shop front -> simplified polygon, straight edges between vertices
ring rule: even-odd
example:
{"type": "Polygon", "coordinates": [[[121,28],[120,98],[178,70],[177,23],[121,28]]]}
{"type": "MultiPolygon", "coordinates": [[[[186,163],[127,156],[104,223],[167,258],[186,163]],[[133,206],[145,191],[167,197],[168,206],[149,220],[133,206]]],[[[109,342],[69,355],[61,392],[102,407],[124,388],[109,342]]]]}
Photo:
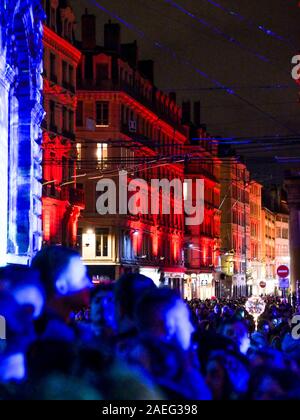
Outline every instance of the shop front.
{"type": "Polygon", "coordinates": [[[235,274],[232,278],[232,296],[233,298],[237,298],[247,296],[247,288],[246,275],[244,274],[235,274]]]}
{"type": "Polygon", "coordinates": [[[164,280],[164,284],[165,286],[178,291],[182,297],[183,295],[184,297],[184,282],[185,270],[183,269],[178,268],[178,269],[174,268],[174,269],[170,268],[166,268],[162,273],[161,276],[163,276],[164,280]]]}
{"type": "Polygon", "coordinates": [[[189,300],[196,299],[204,300],[212,298],[215,294],[214,277],[213,273],[191,273],[185,275],[185,280],[184,297],[189,300]]]}

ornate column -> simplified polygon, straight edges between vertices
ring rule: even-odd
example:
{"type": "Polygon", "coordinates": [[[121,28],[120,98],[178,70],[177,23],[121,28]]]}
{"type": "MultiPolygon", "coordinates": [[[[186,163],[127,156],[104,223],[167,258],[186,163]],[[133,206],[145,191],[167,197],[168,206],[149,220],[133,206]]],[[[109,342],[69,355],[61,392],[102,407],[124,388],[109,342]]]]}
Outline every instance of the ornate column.
{"type": "Polygon", "coordinates": [[[0,266],[6,265],[7,241],[8,209],[7,210],[8,200],[8,195],[9,191],[8,186],[8,173],[9,169],[8,154],[8,150],[9,144],[8,139],[9,117],[8,113],[9,107],[9,90],[14,78],[14,73],[10,66],[6,62],[6,58],[5,51],[2,50],[0,57],[0,155],[1,157],[0,174],[1,183],[0,188],[1,201],[0,199],[0,266]]]}

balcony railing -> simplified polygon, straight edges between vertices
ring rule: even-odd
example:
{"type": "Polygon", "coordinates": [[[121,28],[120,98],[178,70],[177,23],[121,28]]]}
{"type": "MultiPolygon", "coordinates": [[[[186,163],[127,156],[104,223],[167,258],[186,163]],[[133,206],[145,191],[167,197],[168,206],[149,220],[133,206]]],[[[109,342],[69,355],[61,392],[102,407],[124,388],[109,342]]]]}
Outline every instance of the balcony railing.
{"type": "Polygon", "coordinates": [[[50,128],[49,126],[50,131],[57,134],[58,132],[58,127],[52,123],[50,123],[50,128]]]}
{"type": "Polygon", "coordinates": [[[52,199],[60,200],[62,199],[61,194],[61,190],[56,187],[54,183],[46,185],[43,186],[43,197],[54,198],[52,199]]]}
{"type": "Polygon", "coordinates": [[[83,207],[84,207],[85,203],[85,198],[84,191],[80,189],[70,188],[69,191],[69,200],[71,204],[76,206],[83,207]]]}
{"type": "Polygon", "coordinates": [[[181,126],[180,122],[176,121],[172,116],[160,109],[156,100],[155,97],[148,98],[141,94],[138,89],[124,82],[115,83],[111,80],[104,80],[100,83],[96,83],[91,80],[78,81],[77,89],[91,90],[96,91],[110,91],[117,92],[115,91],[125,92],[132,97],[149,109],[159,117],[158,120],[162,120],[174,127],[183,134],[186,134],[185,129],[181,126]]]}
{"type": "Polygon", "coordinates": [[[62,87],[71,92],[74,94],[76,90],[74,85],[69,83],[70,82],[63,81],[62,83],[62,87]]]}
{"type": "Polygon", "coordinates": [[[50,77],[51,82],[55,83],[56,85],[58,81],[58,79],[57,75],[53,74],[51,74],[50,77]]]}
{"type": "Polygon", "coordinates": [[[144,135],[134,131],[130,130],[129,129],[128,125],[124,124],[122,124],[121,128],[121,132],[136,142],[141,144],[145,146],[153,149],[156,150],[156,146],[154,142],[153,144],[153,140],[144,135]]]}
{"type": "Polygon", "coordinates": [[[69,139],[74,141],[76,136],[75,137],[75,133],[67,130],[63,130],[62,132],[62,136],[69,139]]]}
{"type": "Polygon", "coordinates": [[[84,191],[80,189],[65,187],[60,188],[58,187],[54,184],[43,185],[43,197],[53,198],[54,199],[64,201],[68,201],[71,205],[76,206],[83,208],[85,207],[85,198],[84,191]]]}

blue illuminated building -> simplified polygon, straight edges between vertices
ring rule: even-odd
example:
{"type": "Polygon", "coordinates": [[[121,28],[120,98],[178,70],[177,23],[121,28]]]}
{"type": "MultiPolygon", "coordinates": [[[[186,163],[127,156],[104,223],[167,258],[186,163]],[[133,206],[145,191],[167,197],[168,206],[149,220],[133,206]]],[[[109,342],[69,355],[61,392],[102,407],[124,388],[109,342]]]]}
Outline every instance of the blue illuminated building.
{"type": "Polygon", "coordinates": [[[41,245],[42,241],[41,210],[41,197],[42,193],[41,178],[42,174],[41,165],[42,155],[41,146],[42,132],[40,126],[44,116],[42,101],[43,82],[42,78],[43,62],[43,48],[42,44],[44,11],[41,6],[40,0],[1,0],[0,5],[0,265],[11,263],[27,264],[41,245]]]}

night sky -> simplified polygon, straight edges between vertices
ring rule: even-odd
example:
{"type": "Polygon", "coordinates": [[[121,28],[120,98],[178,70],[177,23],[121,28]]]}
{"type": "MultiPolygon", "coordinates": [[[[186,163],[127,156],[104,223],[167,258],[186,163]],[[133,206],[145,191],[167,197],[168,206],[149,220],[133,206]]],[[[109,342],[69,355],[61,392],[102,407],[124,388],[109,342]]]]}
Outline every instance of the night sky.
{"type": "MultiPolygon", "coordinates": [[[[291,77],[291,59],[300,49],[300,11],[295,0],[214,0],[177,0],[176,2],[197,18],[188,16],[165,0],[73,0],[72,4],[80,23],[80,16],[86,8],[98,16],[98,43],[103,44],[103,24],[110,18],[109,14],[98,8],[97,3],[135,27],[130,29],[122,24],[122,42],[130,42],[137,39],[140,46],[140,59],[154,59],[156,72],[155,83],[162,90],[177,91],[179,101],[184,99],[201,100],[202,108],[202,121],[206,124],[211,135],[227,137],[296,136],[300,133],[300,105],[298,101],[299,88],[291,77]],[[233,89],[236,95],[230,95],[223,89],[215,89],[217,81],[233,89]],[[285,40],[280,40],[268,35],[257,27],[261,25],[285,40]],[[236,18],[213,4],[213,3],[237,13],[236,18]],[[164,44],[162,48],[154,47],[155,41],[164,44]],[[204,78],[199,71],[206,73],[210,80],[204,78]],[[229,37],[234,38],[232,42],[227,41],[229,37]],[[138,30],[144,32],[140,36],[138,30]],[[276,121],[267,116],[275,117],[276,121]],[[272,88],[278,85],[282,88],[272,88]]],[[[254,176],[266,184],[279,180],[285,168],[283,165],[265,165],[260,156],[300,156],[300,146],[273,146],[270,150],[263,146],[252,145],[238,150],[248,157],[254,176]]],[[[80,25],[78,25],[78,37],[80,37],[80,25]]]]}

